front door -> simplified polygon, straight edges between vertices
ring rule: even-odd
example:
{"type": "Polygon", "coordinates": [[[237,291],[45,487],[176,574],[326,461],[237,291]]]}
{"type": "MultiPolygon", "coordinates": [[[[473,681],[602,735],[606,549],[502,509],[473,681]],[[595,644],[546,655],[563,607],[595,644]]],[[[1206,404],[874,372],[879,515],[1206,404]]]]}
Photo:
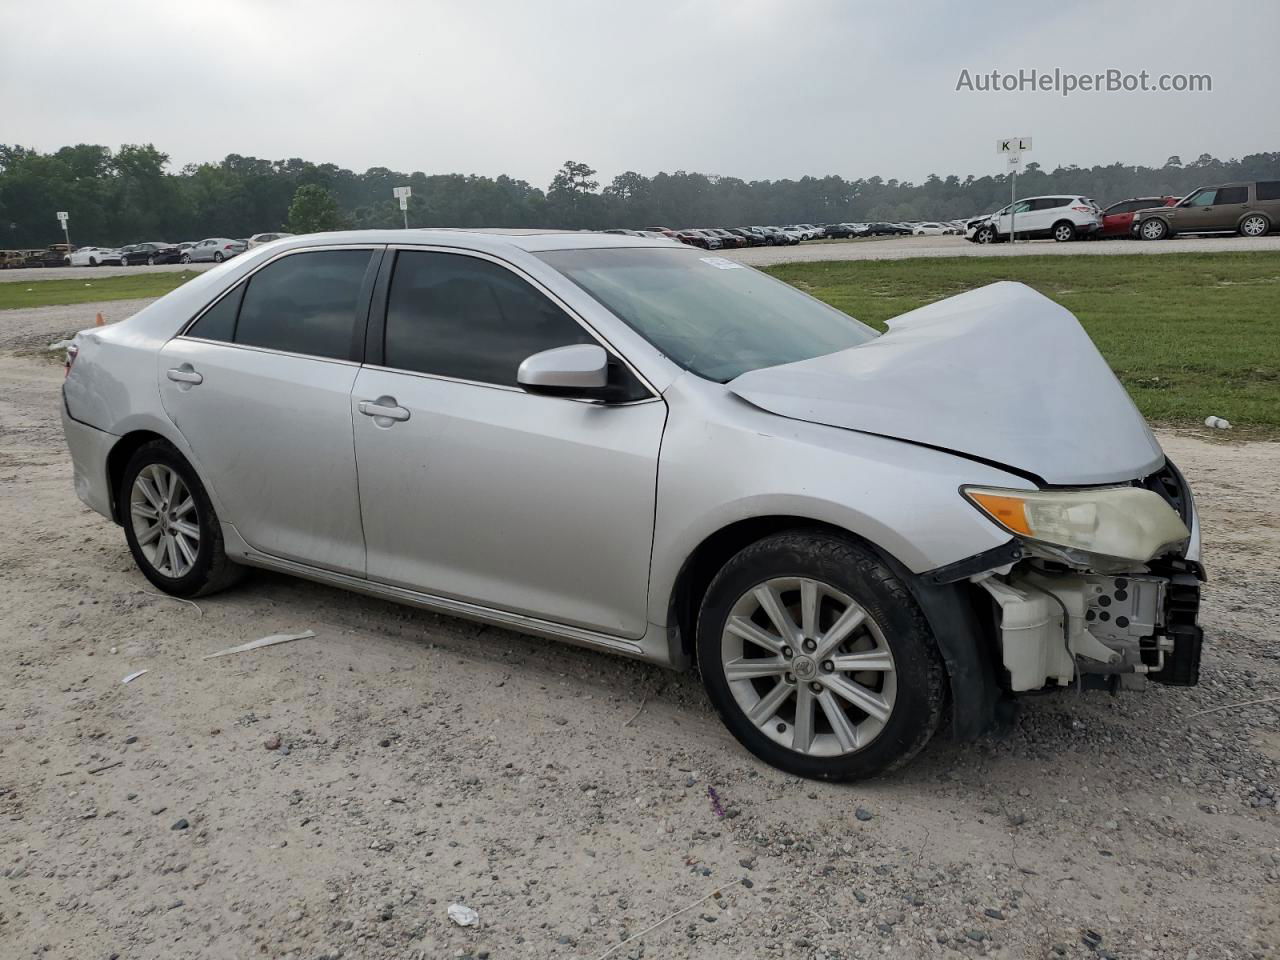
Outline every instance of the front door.
{"type": "Polygon", "coordinates": [[[1168,209],[1167,216],[1174,231],[1194,233],[1215,229],[1210,225],[1215,222],[1215,209],[1214,204],[1218,188],[1208,188],[1196,192],[1175,207],[1168,209]]]}
{"type": "Polygon", "coordinates": [[[659,449],[667,406],[635,380],[632,402],[608,405],[527,393],[516,385],[516,370],[523,358],[548,348],[595,341],[589,331],[527,279],[495,260],[463,253],[400,251],[389,284],[383,341],[370,351],[383,353],[380,364],[361,369],[351,398],[369,579],[631,639],[644,634],[659,449]]]}
{"type": "Polygon", "coordinates": [[[372,281],[374,249],[363,248],[297,252],[273,261],[233,288],[161,351],[158,375],[163,406],[192,449],[197,470],[213,489],[222,508],[221,521],[232,524],[247,543],[262,553],[361,576],[365,565],[350,405],[372,281]]]}

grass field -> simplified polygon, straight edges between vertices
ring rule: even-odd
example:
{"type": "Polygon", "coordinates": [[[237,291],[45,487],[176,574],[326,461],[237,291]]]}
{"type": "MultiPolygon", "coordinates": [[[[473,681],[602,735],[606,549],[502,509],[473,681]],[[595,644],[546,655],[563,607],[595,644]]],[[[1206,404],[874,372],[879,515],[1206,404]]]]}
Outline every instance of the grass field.
{"type": "Polygon", "coordinates": [[[1097,257],[944,258],[787,264],[769,268],[769,272],[881,330],[885,320],[938,299],[1000,280],[1023,281],[1075,313],[1149,420],[1172,423],[1200,423],[1210,414],[1224,417],[1237,425],[1273,434],[1280,425],[1280,258],[1268,252],[1154,256],[1124,255],[1097,257]]]}
{"type": "Polygon", "coordinates": [[[70,305],[93,302],[158,297],[176,288],[198,274],[190,271],[172,272],[146,272],[140,268],[137,274],[104,277],[92,280],[76,279],[0,282],[0,310],[55,305],[70,305]]]}

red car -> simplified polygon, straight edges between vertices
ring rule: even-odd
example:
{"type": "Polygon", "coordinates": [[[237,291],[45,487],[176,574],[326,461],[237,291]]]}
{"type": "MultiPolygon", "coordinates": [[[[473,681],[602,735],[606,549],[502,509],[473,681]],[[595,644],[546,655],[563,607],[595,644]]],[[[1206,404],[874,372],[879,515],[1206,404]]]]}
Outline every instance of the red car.
{"type": "Polygon", "coordinates": [[[1139,210],[1172,205],[1178,202],[1179,197],[1157,197],[1133,198],[1115,203],[1105,209],[1101,229],[1099,236],[1103,238],[1128,237],[1135,212],[1139,210]]]}

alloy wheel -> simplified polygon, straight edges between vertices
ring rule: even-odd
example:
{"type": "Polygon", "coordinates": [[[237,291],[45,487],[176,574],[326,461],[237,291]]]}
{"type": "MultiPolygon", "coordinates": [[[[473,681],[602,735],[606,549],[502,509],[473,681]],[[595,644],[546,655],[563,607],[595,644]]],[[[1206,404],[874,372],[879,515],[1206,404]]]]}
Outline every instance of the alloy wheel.
{"type": "Polygon", "coordinates": [[[1159,240],[1164,236],[1166,229],[1162,221],[1158,220],[1150,220],[1143,223],[1141,227],[1141,234],[1145,240],[1159,240]]]}
{"type": "Polygon", "coordinates": [[[130,495],[130,520],[137,543],[143,555],[156,572],[167,578],[180,579],[192,570],[200,550],[200,527],[194,498],[179,474],[168,465],[152,462],[137,474],[130,495]]]}
{"type": "Polygon", "coordinates": [[[1061,224],[1055,230],[1054,239],[1059,242],[1065,242],[1071,240],[1074,234],[1073,228],[1066,224],[1061,224]]]}
{"type": "Polygon", "coordinates": [[[1245,236],[1256,237],[1264,235],[1268,229],[1267,221],[1262,216],[1250,216],[1244,220],[1241,226],[1241,231],[1245,236]]]}
{"type": "Polygon", "coordinates": [[[898,689],[894,657],[878,624],[859,603],[831,585],[811,578],[771,578],[743,594],[731,608],[720,639],[721,665],[733,699],[759,731],[781,746],[812,757],[835,757],[863,749],[879,735],[893,712],[898,689]]]}

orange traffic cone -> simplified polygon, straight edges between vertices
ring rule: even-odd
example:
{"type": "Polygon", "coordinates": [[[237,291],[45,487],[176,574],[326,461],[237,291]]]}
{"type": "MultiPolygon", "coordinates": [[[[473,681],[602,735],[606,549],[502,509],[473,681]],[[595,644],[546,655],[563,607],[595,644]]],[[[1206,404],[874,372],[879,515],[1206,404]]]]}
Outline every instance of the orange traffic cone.
{"type": "Polygon", "coordinates": [[[96,313],[95,326],[101,326],[107,324],[101,312],[96,313]]]}

